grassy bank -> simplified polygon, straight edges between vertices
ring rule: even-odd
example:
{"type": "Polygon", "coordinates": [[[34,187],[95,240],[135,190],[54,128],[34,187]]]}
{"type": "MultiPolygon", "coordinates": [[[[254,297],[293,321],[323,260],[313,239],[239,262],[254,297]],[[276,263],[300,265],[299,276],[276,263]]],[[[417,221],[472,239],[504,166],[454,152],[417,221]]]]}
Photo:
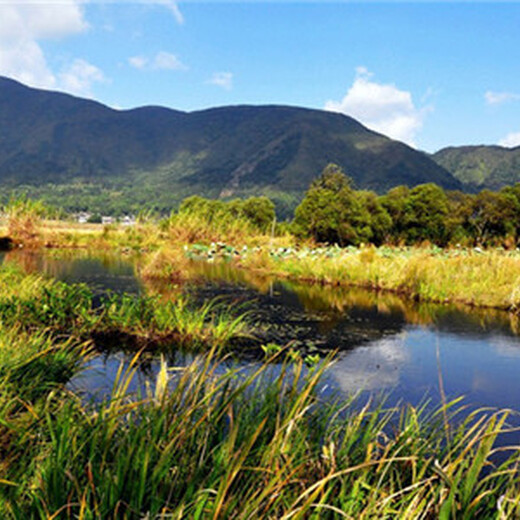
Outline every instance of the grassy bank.
{"type": "Polygon", "coordinates": [[[262,518],[401,518],[511,518],[520,514],[517,469],[520,457],[514,448],[510,459],[495,467],[491,461],[498,455],[494,445],[497,435],[505,430],[507,412],[493,413],[476,412],[457,425],[455,402],[433,413],[411,407],[387,410],[354,407],[351,403],[338,405],[320,401],[320,378],[325,365],[305,374],[301,364],[285,365],[278,377],[272,379],[265,364],[247,378],[228,368],[223,375],[211,353],[186,367],[172,371],[163,363],[154,388],[144,395],[128,396],[127,390],[138,360],[120,378],[110,398],[98,405],[85,404],[61,386],[77,370],[78,360],[87,355],[79,344],[53,343],[44,335],[15,334],[3,328],[0,347],[18,355],[0,357],[0,427],[2,435],[0,474],[0,512],[3,518],[21,519],[262,518]]]}
{"type": "Polygon", "coordinates": [[[440,302],[456,302],[476,306],[499,308],[516,312],[520,307],[520,255],[516,252],[498,251],[448,250],[417,248],[402,249],[385,247],[369,248],[264,248],[237,256],[234,260],[237,266],[290,279],[330,285],[354,286],[380,290],[394,291],[419,301],[440,302]]]}
{"type": "Polygon", "coordinates": [[[214,302],[208,302],[198,307],[192,305],[184,298],[180,297],[173,301],[154,296],[112,295],[96,299],[89,288],[82,284],[71,285],[47,279],[35,274],[27,275],[13,265],[0,266],[0,322],[8,326],[16,326],[31,332],[45,329],[55,333],[66,334],[81,339],[100,339],[106,342],[113,339],[140,347],[171,344],[193,350],[215,346],[224,347],[232,339],[245,333],[245,323],[241,316],[232,316],[227,308],[214,302]]]}

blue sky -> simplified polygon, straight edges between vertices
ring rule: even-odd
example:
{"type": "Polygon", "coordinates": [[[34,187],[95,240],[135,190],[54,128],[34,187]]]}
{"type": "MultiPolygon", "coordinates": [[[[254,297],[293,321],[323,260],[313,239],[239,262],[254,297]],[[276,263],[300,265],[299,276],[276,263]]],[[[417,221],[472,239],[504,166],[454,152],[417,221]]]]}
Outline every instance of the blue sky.
{"type": "Polygon", "coordinates": [[[162,105],[181,110],[195,110],[227,104],[286,104],[339,111],[351,115],[371,128],[431,152],[448,145],[487,144],[520,145],[520,3],[330,2],[175,2],[171,0],[143,0],[137,3],[67,0],[52,3],[0,0],[0,74],[40,87],[60,90],[92,98],[119,109],[145,105],[162,105]]]}

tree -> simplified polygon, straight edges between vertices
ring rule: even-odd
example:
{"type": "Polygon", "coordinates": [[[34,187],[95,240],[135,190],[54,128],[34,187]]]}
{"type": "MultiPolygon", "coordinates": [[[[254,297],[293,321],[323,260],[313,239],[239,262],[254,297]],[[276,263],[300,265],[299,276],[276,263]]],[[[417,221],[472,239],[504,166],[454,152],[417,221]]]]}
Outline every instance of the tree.
{"type": "Polygon", "coordinates": [[[448,200],[446,194],[442,188],[432,183],[415,186],[409,193],[405,206],[403,220],[404,232],[408,243],[416,243],[425,240],[441,245],[445,245],[448,239],[446,227],[446,219],[449,212],[448,200]]]}
{"type": "Polygon", "coordinates": [[[410,189],[406,186],[398,186],[391,189],[384,195],[380,197],[380,203],[390,217],[392,225],[390,232],[390,236],[394,242],[399,242],[406,239],[406,223],[407,203],[410,193],[410,189]]]}
{"type": "Polygon", "coordinates": [[[469,220],[474,235],[477,243],[496,242],[509,236],[515,237],[518,227],[518,222],[520,211],[520,204],[514,194],[510,191],[494,192],[487,190],[483,190],[475,196],[471,216],[469,220]]]}
{"type": "Polygon", "coordinates": [[[268,198],[264,196],[258,197],[251,197],[243,201],[241,210],[244,217],[254,225],[254,226],[263,231],[267,231],[275,220],[275,207],[272,201],[268,198]]]}
{"type": "Polygon", "coordinates": [[[336,165],[330,164],[323,171],[320,177],[313,181],[303,200],[296,210],[293,228],[299,236],[309,236],[320,242],[337,243],[344,245],[373,241],[380,243],[384,238],[391,226],[391,219],[379,202],[376,195],[370,192],[357,192],[352,187],[352,180],[336,165]]]}

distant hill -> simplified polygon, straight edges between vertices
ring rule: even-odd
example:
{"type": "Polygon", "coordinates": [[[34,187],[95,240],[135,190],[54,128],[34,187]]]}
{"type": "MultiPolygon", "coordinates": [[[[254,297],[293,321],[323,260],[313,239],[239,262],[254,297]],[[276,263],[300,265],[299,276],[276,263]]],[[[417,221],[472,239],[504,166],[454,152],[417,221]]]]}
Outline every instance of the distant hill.
{"type": "Polygon", "coordinates": [[[520,182],[520,147],[508,148],[497,146],[462,146],[445,148],[432,155],[433,159],[441,166],[450,172],[469,189],[479,190],[484,188],[495,189],[520,182]]]}
{"type": "Polygon", "coordinates": [[[73,201],[86,205],[98,194],[106,203],[123,205],[131,201],[134,206],[164,209],[170,207],[186,196],[195,193],[212,197],[266,194],[292,207],[327,163],[336,162],[353,178],[357,187],[383,191],[400,184],[412,186],[427,182],[434,182],[448,189],[460,188],[460,182],[425,154],[369,130],[351,117],[324,111],[282,106],[231,106],[188,113],[159,107],[145,107],[121,111],[109,108],[99,103],[60,93],[34,89],[0,76],[0,188],[24,186],[28,190],[52,200],[53,196],[66,205],[73,201]]]}

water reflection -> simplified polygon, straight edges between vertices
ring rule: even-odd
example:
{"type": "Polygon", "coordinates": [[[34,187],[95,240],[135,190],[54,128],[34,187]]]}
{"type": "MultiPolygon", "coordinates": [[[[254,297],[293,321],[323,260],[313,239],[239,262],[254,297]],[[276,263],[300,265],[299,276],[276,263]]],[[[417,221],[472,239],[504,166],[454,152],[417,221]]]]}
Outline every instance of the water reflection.
{"type": "Polygon", "coordinates": [[[143,285],[136,275],[135,263],[127,258],[111,253],[93,252],[73,250],[50,250],[45,252],[35,251],[13,251],[2,255],[3,262],[15,264],[27,273],[42,273],[53,278],[69,283],[85,283],[89,285],[95,294],[111,292],[137,294],[143,291],[143,285]]]}
{"type": "MultiPolygon", "coordinates": [[[[442,377],[447,399],[464,395],[470,405],[520,409],[520,346],[518,317],[504,312],[453,305],[417,304],[394,294],[316,285],[307,285],[235,269],[228,264],[191,263],[187,272],[187,282],[184,286],[143,282],[138,279],[135,261],[115,255],[63,254],[31,254],[12,252],[3,257],[5,262],[16,262],[28,271],[39,272],[70,282],[86,282],[99,292],[110,290],[117,291],[159,293],[164,298],[176,298],[184,290],[197,300],[207,300],[217,296],[248,310],[251,323],[267,341],[275,341],[281,344],[291,342],[304,351],[312,352],[318,349],[340,349],[336,361],[325,375],[327,385],[343,394],[385,392],[390,402],[402,401],[418,403],[429,397],[434,404],[439,402],[439,382],[442,377]]],[[[96,358],[87,372],[76,383],[91,393],[109,391],[121,362],[128,364],[131,355],[112,351],[96,358]]],[[[151,356],[142,365],[134,388],[153,380],[158,358],[151,356]]],[[[183,365],[193,359],[188,355],[172,350],[171,364],[183,365]]],[[[255,367],[249,360],[246,367],[255,367]]]]}

